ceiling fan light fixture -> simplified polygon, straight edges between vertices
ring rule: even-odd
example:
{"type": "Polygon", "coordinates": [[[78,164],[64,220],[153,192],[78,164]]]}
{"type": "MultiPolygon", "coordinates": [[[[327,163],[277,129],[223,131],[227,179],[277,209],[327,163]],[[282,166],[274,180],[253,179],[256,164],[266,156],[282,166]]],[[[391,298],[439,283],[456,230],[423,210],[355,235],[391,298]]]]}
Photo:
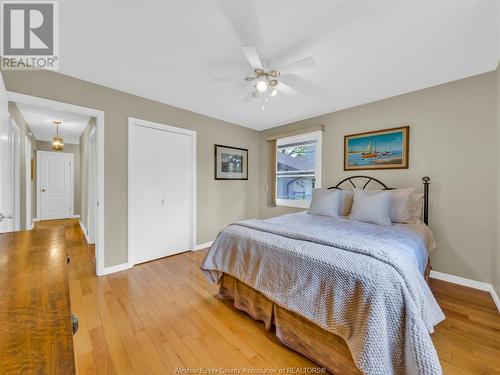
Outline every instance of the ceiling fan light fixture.
{"type": "Polygon", "coordinates": [[[256,85],[256,88],[258,92],[262,93],[266,92],[268,88],[268,84],[267,84],[266,80],[259,80],[256,85]]]}
{"type": "Polygon", "coordinates": [[[274,97],[275,96],[277,95],[278,91],[276,88],[273,88],[273,89],[270,94],[270,95],[274,97]]]}

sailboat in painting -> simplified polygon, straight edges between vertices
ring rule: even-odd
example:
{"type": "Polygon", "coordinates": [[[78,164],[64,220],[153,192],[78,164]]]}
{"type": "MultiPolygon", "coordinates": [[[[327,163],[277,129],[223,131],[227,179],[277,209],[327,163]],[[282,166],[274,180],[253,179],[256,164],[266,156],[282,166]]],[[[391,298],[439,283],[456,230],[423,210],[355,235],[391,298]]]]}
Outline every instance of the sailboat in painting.
{"type": "Polygon", "coordinates": [[[361,155],[363,159],[374,158],[378,157],[380,154],[380,153],[376,151],[376,142],[375,140],[375,145],[372,150],[372,141],[368,146],[366,152],[363,152],[361,155]]]}

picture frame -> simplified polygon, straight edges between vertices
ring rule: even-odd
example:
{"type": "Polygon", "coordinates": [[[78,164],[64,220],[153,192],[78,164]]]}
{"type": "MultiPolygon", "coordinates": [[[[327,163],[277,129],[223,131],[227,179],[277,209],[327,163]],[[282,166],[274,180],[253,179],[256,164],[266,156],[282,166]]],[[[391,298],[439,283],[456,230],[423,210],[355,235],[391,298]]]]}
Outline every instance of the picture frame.
{"type": "Polygon", "coordinates": [[[36,164],[35,164],[36,162],[34,158],[32,158],[31,161],[31,181],[34,181],[35,177],[36,169],[36,164]]]}
{"type": "Polygon", "coordinates": [[[214,174],[215,180],[248,180],[248,149],[216,144],[214,146],[214,174]]]}
{"type": "Polygon", "coordinates": [[[348,135],[344,136],[344,171],[365,170],[400,169],[407,169],[409,166],[409,146],[410,126],[399,127],[348,135]]]}

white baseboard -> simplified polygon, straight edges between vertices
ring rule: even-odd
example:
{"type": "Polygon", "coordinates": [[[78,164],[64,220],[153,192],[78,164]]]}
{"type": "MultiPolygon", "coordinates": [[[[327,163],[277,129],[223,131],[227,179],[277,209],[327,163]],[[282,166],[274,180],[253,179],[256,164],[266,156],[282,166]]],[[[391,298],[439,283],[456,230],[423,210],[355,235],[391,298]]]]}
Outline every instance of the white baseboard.
{"type": "Polygon", "coordinates": [[[80,219],[79,222],[81,229],[88,244],[89,244],[88,233],[88,232],[86,227],[80,219]]]}
{"type": "Polygon", "coordinates": [[[432,278],[441,280],[460,285],[468,287],[485,291],[490,291],[491,284],[486,283],[461,277],[440,272],[432,270],[430,272],[430,277],[432,278]]]}
{"type": "Polygon", "coordinates": [[[193,251],[196,251],[204,249],[210,247],[213,243],[215,241],[211,241],[209,242],[196,245],[193,249],[193,251]]]}
{"type": "Polygon", "coordinates": [[[491,288],[490,293],[492,297],[500,313],[500,299],[496,291],[492,285],[491,288]]]}
{"type": "Polygon", "coordinates": [[[70,218],[74,218],[74,219],[78,218],[79,220],[80,216],[79,214],[77,215],[70,216],[72,217],[70,218]]]}
{"type": "Polygon", "coordinates": [[[489,292],[493,300],[496,305],[499,312],[500,312],[500,300],[494,288],[491,284],[478,281],[461,277],[440,272],[432,270],[430,272],[430,277],[436,279],[476,289],[484,291],[489,292]]]}
{"type": "Polygon", "coordinates": [[[104,267],[103,271],[101,275],[102,276],[126,270],[132,267],[127,263],[122,263],[124,264],[120,264],[108,267],[104,267]]]}

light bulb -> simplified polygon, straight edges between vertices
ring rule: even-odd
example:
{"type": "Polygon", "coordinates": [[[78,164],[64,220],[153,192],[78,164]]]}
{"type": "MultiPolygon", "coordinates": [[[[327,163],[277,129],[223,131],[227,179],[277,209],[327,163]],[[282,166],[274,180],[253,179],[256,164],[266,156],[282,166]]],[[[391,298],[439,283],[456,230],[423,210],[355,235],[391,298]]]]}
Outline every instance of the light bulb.
{"type": "Polygon", "coordinates": [[[259,80],[256,85],[256,88],[258,92],[263,93],[266,91],[267,91],[268,85],[266,81],[264,80],[259,80]]]}
{"type": "Polygon", "coordinates": [[[271,91],[270,95],[272,96],[276,96],[278,92],[279,91],[275,88],[271,91]]]}
{"type": "Polygon", "coordinates": [[[265,98],[265,102],[268,103],[270,102],[270,99],[269,98],[265,98]]]}
{"type": "Polygon", "coordinates": [[[265,106],[263,104],[261,108],[263,110],[265,110],[265,106]]]}

